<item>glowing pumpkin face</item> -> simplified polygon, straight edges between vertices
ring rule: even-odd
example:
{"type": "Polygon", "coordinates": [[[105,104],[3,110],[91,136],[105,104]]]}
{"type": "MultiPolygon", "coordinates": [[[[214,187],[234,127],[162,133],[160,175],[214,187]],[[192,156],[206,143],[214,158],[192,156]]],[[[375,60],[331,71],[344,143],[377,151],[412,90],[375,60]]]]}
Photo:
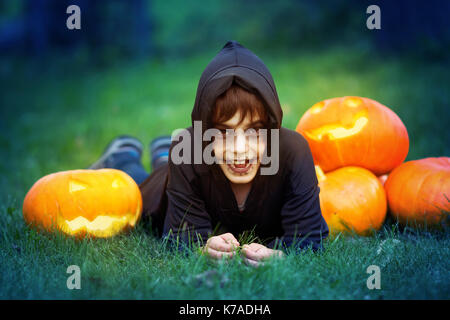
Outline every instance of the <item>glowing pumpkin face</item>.
{"type": "Polygon", "coordinates": [[[26,222],[35,225],[39,225],[50,231],[55,227],[70,235],[81,236],[88,234],[95,237],[107,237],[112,236],[129,227],[134,227],[142,212],[142,198],[139,188],[132,178],[122,171],[113,169],[102,169],[98,170],[76,170],[60,172],[48,175],[42,178],[35,183],[26,195],[23,206],[23,215],[26,222]]]}
{"type": "Polygon", "coordinates": [[[371,99],[359,97],[342,97],[321,101],[310,108],[302,117],[297,126],[296,131],[302,134],[307,140],[311,149],[315,163],[320,166],[326,172],[345,166],[357,166],[365,168],[377,175],[386,174],[403,162],[407,155],[409,147],[409,139],[405,126],[397,115],[387,107],[371,99]]]}
{"type": "Polygon", "coordinates": [[[438,225],[447,218],[450,211],[450,157],[440,157],[438,158],[428,158],[406,162],[393,170],[386,181],[385,185],[390,211],[392,215],[398,219],[400,223],[405,224],[409,221],[420,226],[426,224],[430,226],[438,225]]]}
{"type": "Polygon", "coordinates": [[[320,167],[316,165],[316,173],[319,181],[320,193],[319,195],[322,214],[327,223],[332,234],[339,232],[346,232],[352,230],[358,234],[363,235],[368,235],[374,230],[378,230],[382,225],[385,219],[387,210],[387,203],[384,189],[377,177],[369,171],[365,169],[357,167],[344,167],[328,173],[324,174],[320,167]]]}

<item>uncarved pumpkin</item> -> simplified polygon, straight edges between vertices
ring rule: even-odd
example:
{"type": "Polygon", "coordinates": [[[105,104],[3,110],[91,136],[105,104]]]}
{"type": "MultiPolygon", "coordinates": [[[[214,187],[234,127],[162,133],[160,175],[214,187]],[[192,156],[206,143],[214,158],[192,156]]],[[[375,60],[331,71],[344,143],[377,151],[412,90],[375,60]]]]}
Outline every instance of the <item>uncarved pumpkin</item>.
{"type": "Polygon", "coordinates": [[[438,224],[445,219],[450,212],[450,157],[439,157],[437,158],[428,158],[405,162],[391,172],[385,184],[389,208],[392,215],[398,219],[400,223],[405,224],[409,221],[421,225],[434,225],[438,224]]]}
{"type": "Polygon", "coordinates": [[[385,219],[387,210],[387,203],[384,189],[377,177],[372,173],[364,168],[356,167],[344,167],[328,173],[324,174],[320,167],[316,165],[316,171],[319,182],[320,192],[319,197],[322,214],[328,225],[331,233],[335,234],[339,232],[344,232],[353,231],[360,235],[368,235],[381,227],[385,219]]]}
{"type": "Polygon", "coordinates": [[[25,197],[23,207],[23,216],[26,222],[34,225],[38,225],[50,231],[56,228],[70,235],[81,236],[88,234],[95,237],[107,237],[112,236],[127,228],[134,226],[141,216],[142,210],[142,198],[139,188],[133,179],[123,171],[113,169],[87,170],[73,170],[54,173],[43,177],[34,184],[25,197]]]}
{"type": "Polygon", "coordinates": [[[408,153],[409,147],[409,140],[406,128],[398,116],[390,109],[378,102],[368,98],[347,96],[325,100],[313,105],[301,118],[295,130],[302,134],[308,141],[315,163],[321,167],[323,171],[328,172],[344,166],[356,166],[366,168],[378,176],[389,172],[404,161],[408,153]]]}

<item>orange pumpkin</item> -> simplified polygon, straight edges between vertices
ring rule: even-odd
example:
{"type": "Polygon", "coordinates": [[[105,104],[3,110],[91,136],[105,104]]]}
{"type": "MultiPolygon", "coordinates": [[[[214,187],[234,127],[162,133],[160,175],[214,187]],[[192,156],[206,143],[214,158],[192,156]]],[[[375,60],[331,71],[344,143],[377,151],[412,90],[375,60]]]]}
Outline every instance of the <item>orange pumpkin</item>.
{"type": "Polygon", "coordinates": [[[320,167],[316,165],[316,171],[319,182],[320,192],[319,198],[322,214],[328,225],[331,233],[344,232],[352,230],[360,235],[368,235],[374,230],[378,230],[382,225],[385,219],[387,210],[387,202],[385,192],[380,182],[374,174],[364,168],[356,167],[344,167],[328,173],[324,174],[320,167]]]}
{"type": "Polygon", "coordinates": [[[302,117],[297,126],[296,131],[302,134],[307,140],[311,149],[315,163],[320,166],[326,172],[345,166],[358,166],[368,169],[378,176],[389,172],[404,161],[408,153],[409,147],[409,140],[406,128],[398,116],[390,109],[376,101],[362,97],[348,96],[325,100],[313,105],[302,117]]]}
{"type": "Polygon", "coordinates": [[[122,171],[114,169],[101,169],[99,170],[74,170],[54,173],[43,177],[34,184],[25,197],[23,207],[23,217],[27,223],[41,226],[50,231],[55,227],[70,235],[83,236],[87,234],[96,237],[107,237],[112,236],[127,228],[134,226],[141,216],[142,210],[142,198],[139,188],[132,178],[122,171]]]}
{"type": "Polygon", "coordinates": [[[385,185],[390,212],[397,218],[400,223],[405,224],[409,221],[417,223],[417,225],[436,225],[443,221],[450,212],[450,157],[440,157],[438,158],[428,158],[406,162],[396,168],[390,173],[385,185]]]}

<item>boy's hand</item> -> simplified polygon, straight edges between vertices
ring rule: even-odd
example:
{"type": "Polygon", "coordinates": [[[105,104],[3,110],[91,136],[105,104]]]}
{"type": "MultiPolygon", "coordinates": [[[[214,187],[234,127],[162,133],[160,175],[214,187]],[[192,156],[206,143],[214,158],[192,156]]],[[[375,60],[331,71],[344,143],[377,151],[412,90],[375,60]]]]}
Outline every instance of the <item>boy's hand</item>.
{"type": "Polygon", "coordinates": [[[221,259],[224,257],[231,258],[236,253],[235,249],[240,246],[240,245],[236,238],[230,233],[226,233],[221,235],[210,237],[207,242],[204,248],[203,247],[203,252],[207,253],[211,257],[215,259],[221,259]]]}
{"type": "Polygon", "coordinates": [[[242,245],[242,252],[244,255],[244,262],[252,266],[257,267],[262,265],[262,260],[269,258],[273,256],[280,257],[280,258],[284,256],[284,253],[280,250],[276,250],[268,248],[262,244],[254,243],[249,244],[242,245]]]}

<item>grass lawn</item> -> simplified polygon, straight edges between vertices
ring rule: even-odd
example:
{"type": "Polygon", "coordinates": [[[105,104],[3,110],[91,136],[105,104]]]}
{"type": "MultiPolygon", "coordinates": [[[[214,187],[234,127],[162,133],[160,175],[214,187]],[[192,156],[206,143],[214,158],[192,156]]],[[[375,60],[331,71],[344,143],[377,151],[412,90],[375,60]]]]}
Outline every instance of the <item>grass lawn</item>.
{"type": "MultiPolygon", "coordinates": [[[[5,61],[0,65],[0,216],[0,299],[88,299],[92,298],[137,299],[369,299],[450,298],[450,232],[446,231],[431,231],[398,228],[390,218],[377,235],[372,237],[342,236],[327,239],[324,251],[317,255],[307,251],[299,255],[288,255],[284,261],[273,261],[258,269],[245,266],[239,258],[226,263],[214,263],[196,254],[185,256],[170,251],[141,224],[133,231],[110,239],[76,240],[56,234],[39,233],[28,228],[23,221],[21,207],[24,196],[35,181],[44,175],[61,170],[84,168],[97,159],[110,139],[119,134],[133,134],[146,143],[159,134],[169,134],[175,129],[189,126],[197,83],[203,69],[214,54],[182,60],[133,62],[104,69],[85,68],[62,57],[43,58],[39,61],[28,61],[19,58],[5,61]],[[77,264],[81,269],[81,290],[68,290],[66,268],[77,264]],[[369,265],[378,265],[381,269],[381,290],[369,290],[366,285],[369,265]]],[[[273,74],[284,111],[283,126],[293,129],[304,111],[316,102],[328,98],[346,95],[357,95],[372,98],[392,108],[400,117],[407,127],[411,142],[408,160],[432,156],[450,156],[449,105],[449,62],[427,61],[408,56],[378,56],[363,48],[336,48],[316,52],[306,51],[296,55],[261,56],[273,74]]],[[[143,158],[144,166],[150,170],[148,148],[143,158]]]]}

